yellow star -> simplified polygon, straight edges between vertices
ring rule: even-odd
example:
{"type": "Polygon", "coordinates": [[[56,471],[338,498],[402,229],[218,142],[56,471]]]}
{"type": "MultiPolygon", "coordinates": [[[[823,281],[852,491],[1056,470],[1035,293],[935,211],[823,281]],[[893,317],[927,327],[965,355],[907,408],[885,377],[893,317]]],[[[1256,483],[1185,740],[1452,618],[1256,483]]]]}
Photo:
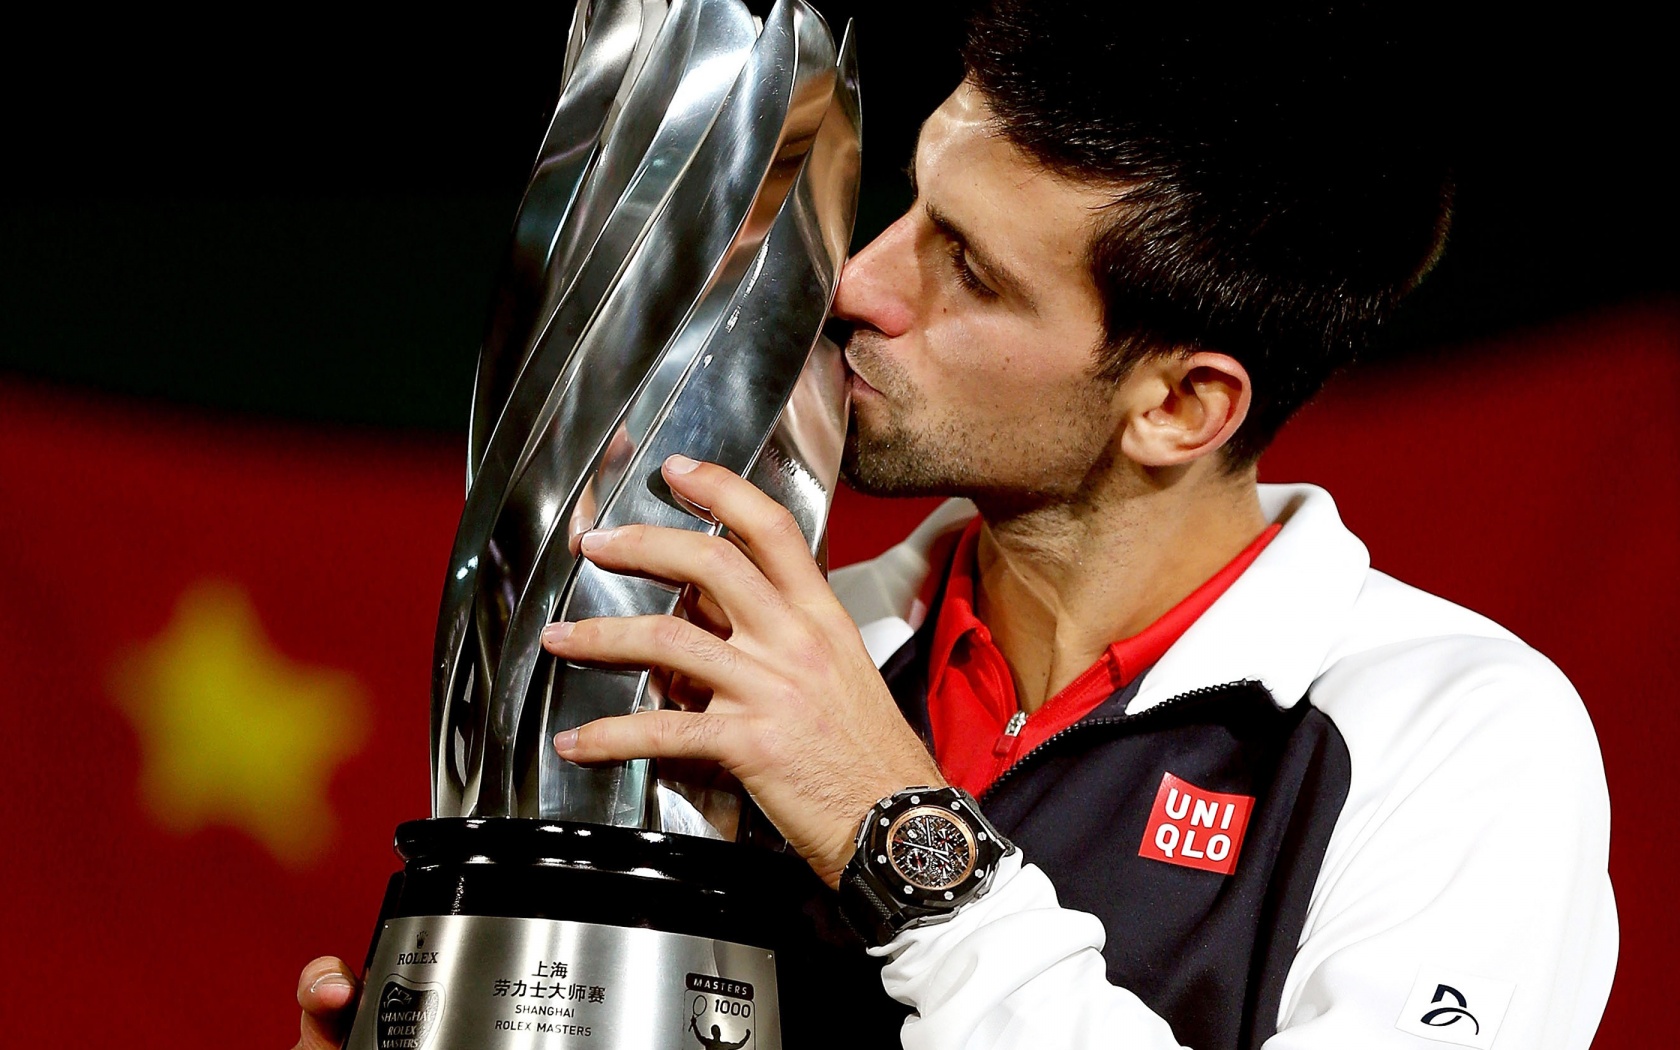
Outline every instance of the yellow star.
{"type": "Polygon", "coordinates": [[[366,703],[356,679],[346,672],[294,663],[273,649],[245,592],[230,583],[204,580],[183,593],[171,624],[152,642],[119,655],[110,680],[117,702],[137,730],[144,754],[139,788],[145,804],[163,825],[182,834],[214,824],[232,825],[251,834],[285,864],[301,867],[316,858],[331,839],[335,819],[323,793],[335,765],[359,749],[367,722],[366,703]]]}

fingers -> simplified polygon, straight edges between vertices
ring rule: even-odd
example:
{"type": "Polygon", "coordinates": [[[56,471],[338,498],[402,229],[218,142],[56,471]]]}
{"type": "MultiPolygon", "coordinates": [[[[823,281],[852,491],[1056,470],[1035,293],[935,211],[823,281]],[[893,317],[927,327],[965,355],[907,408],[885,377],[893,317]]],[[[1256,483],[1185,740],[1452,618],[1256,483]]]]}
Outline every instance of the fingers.
{"type": "Polygon", "coordinates": [[[725,736],[735,724],[729,719],[710,714],[662,710],[596,720],[580,727],[557,734],[553,744],[561,757],[572,762],[583,764],[641,758],[723,760],[727,749],[725,736]]]}
{"type": "Polygon", "coordinates": [[[718,693],[749,696],[762,687],[763,670],[745,653],[698,626],[674,616],[651,615],[595,618],[574,623],[552,623],[543,633],[542,644],[551,654],[575,662],[658,667],[686,677],[718,693]]]}
{"type": "Polygon", "coordinates": [[[300,1027],[300,1039],[295,1050],[336,1050],[344,1037],[350,1010],[359,991],[359,984],[345,963],[335,957],[320,957],[307,964],[300,975],[297,990],[297,1000],[303,1011],[300,1027]]]}
{"type": "Polygon", "coordinates": [[[818,600],[832,593],[810,553],[809,545],[792,514],[755,486],[724,467],[674,455],[666,460],[662,468],[663,477],[677,495],[707,510],[745,544],[753,560],[772,585],[794,602],[818,600]]]}
{"type": "Polygon", "coordinates": [[[581,554],[605,570],[619,573],[645,575],[663,580],[692,584],[709,596],[728,624],[764,628],[784,621],[789,605],[745,552],[727,539],[689,530],[625,524],[619,528],[587,532],[581,539],[581,554]]]}

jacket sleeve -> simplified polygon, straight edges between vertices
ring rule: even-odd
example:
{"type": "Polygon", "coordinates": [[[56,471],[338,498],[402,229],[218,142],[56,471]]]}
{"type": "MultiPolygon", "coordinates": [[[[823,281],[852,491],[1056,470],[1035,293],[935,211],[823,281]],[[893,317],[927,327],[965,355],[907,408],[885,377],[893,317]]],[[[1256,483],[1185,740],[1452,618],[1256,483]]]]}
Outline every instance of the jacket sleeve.
{"type": "MultiPolygon", "coordinates": [[[[1585,1050],[1607,999],[1616,953],[1616,915],[1607,876],[1608,802],[1595,736],[1573,688],[1551,665],[1519,643],[1446,638],[1344,663],[1315,688],[1347,739],[1354,773],[1350,793],[1329,843],[1266,1050],[1438,1050],[1449,1045],[1585,1050]]],[[[1106,934],[1094,916],[1061,908],[1047,876],[1014,858],[994,891],[946,923],[906,932],[883,950],[886,991],[916,1010],[902,1031],[905,1050],[1014,1050],[1108,1046],[1140,1050],[1179,1047],[1167,1023],[1129,992],[1108,982],[1101,950],[1106,934]]]]}
{"type": "Polygon", "coordinates": [[[904,1050],[1047,1050],[1108,1046],[1140,1050],[1180,1050],[1167,1023],[1128,991],[1108,983],[1101,949],[1106,940],[1103,927],[1094,915],[1060,907],[1051,881],[1036,866],[1024,865],[1019,850],[1001,861],[993,890],[945,923],[907,931],[874,954],[889,956],[882,976],[888,994],[916,1010],[901,1032],[904,1050]]]}

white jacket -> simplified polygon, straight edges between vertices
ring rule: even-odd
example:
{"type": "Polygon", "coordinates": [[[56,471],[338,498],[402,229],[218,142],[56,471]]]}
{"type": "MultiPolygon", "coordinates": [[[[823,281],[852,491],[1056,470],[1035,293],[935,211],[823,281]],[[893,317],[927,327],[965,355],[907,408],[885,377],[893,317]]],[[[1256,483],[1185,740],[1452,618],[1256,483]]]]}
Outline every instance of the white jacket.
{"type": "MultiPolygon", "coordinates": [[[[1261,486],[1264,513],[1284,527],[1254,563],[1146,674],[1127,714],[1207,684],[1249,679],[1263,682],[1281,705],[1306,697],[1333,721],[1347,743],[1352,772],[1347,799],[1334,825],[1265,1050],[1332,1050],[1461,1046],[1540,1050],[1588,1047],[1608,996],[1617,950],[1616,912],[1608,876],[1608,796],[1595,733],[1575,689],[1548,660],[1490,620],[1371,570],[1365,546],[1343,526],[1327,492],[1304,486],[1261,486]]],[[[1180,1046],[1167,1024],[1128,990],[1109,984],[1101,951],[1105,937],[1125,938],[1088,914],[1061,908],[1049,879],[1027,858],[1001,868],[992,892],[945,923],[905,932],[884,949],[886,991],[916,1011],[902,1029],[906,1050],[1108,1047],[1148,1050],[1180,1046]]],[[[933,539],[973,517],[973,506],[952,500],[899,546],[870,562],[836,571],[832,580],[880,663],[908,638],[928,610],[916,607],[933,539]]]]}

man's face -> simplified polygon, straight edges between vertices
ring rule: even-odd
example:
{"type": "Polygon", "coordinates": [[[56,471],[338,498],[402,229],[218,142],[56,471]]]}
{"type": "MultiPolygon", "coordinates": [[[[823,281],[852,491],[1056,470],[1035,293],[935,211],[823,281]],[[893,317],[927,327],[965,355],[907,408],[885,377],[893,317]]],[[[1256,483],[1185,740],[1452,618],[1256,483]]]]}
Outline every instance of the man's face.
{"type": "Polygon", "coordinates": [[[991,112],[981,92],[966,82],[925,122],[913,165],[918,198],[907,213],[852,259],[843,273],[834,313],[857,325],[846,349],[854,407],[843,472],[855,488],[878,494],[956,494],[1039,503],[1075,499],[1109,462],[1118,418],[1113,384],[1095,377],[1095,353],[1102,340],[1102,307],[1088,270],[1087,249],[1100,209],[1111,195],[1056,177],[1023,155],[993,128],[991,112]]]}

